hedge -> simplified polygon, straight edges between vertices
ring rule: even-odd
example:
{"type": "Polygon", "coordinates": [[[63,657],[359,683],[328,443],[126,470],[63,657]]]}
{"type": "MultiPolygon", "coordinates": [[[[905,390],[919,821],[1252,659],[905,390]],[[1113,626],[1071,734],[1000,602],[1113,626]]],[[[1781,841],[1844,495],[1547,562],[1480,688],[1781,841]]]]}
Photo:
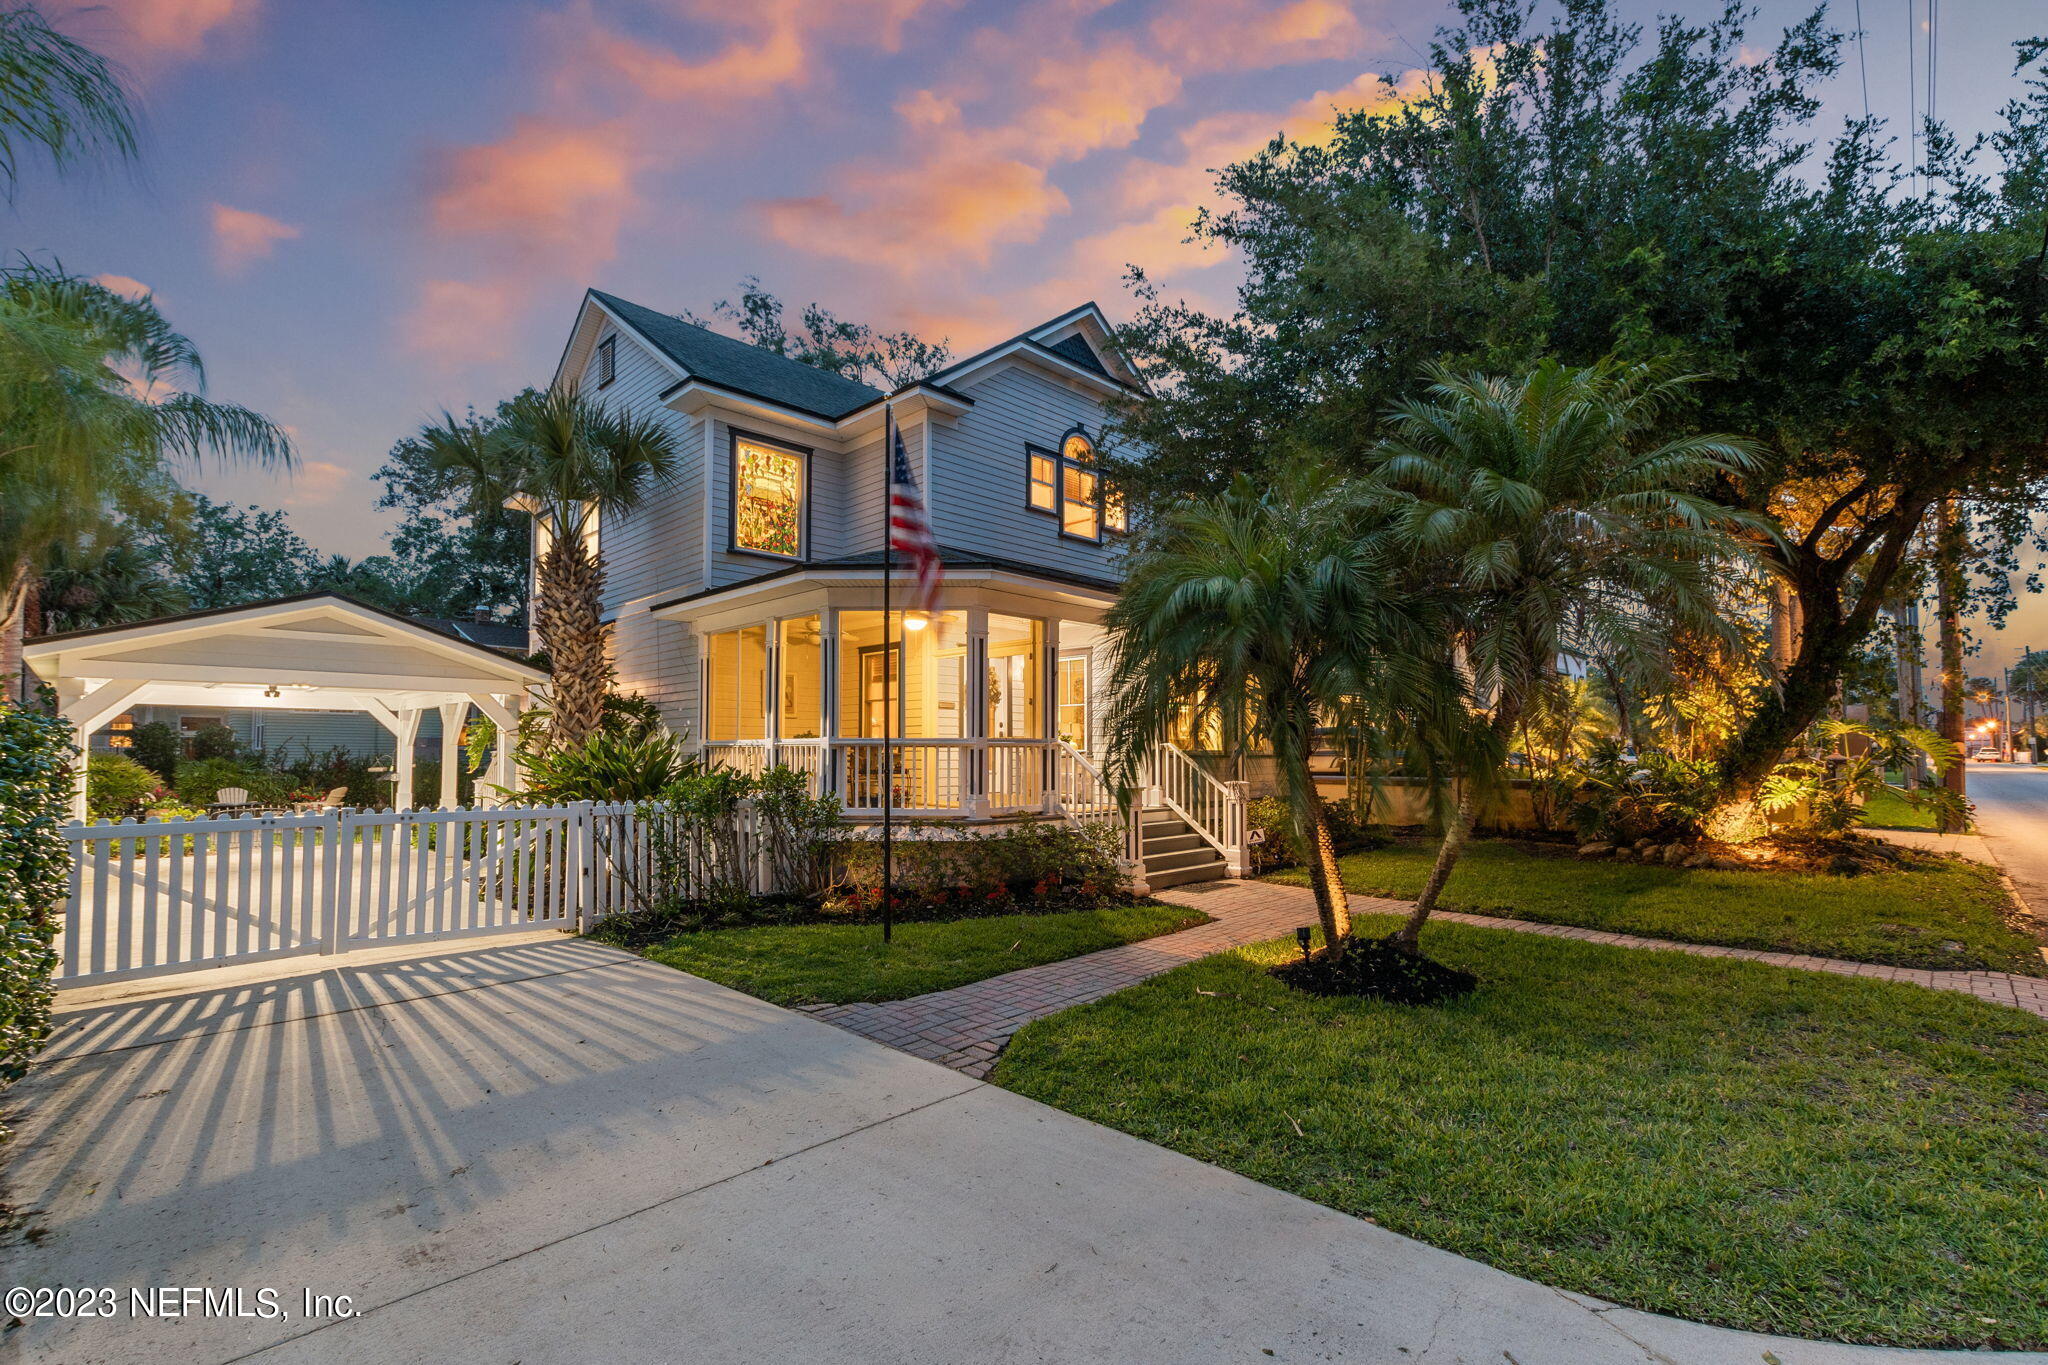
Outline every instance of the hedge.
{"type": "Polygon", "coordinates": [[[59,828],[68,817],[73,762],[77,755],[67,726],[54,718],[0,703],[0,1088],[21,1078],[50,1033],[51,981],[57,962],[53,941],[68,889],[69,852],[59,828]]]}

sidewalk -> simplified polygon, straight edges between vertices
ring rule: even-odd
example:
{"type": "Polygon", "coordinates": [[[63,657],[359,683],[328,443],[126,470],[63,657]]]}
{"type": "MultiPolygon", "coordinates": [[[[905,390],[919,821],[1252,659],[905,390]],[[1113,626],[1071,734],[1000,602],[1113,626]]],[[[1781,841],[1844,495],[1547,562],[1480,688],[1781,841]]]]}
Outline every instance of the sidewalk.
{"type": "MultiPolygon", "coordinates": [[[[1313,893],[1306,888],[1264,882],[1232,880],[1197,884],[1156,893],[1156,899],[1203,910],[1214,922],[1174,934],[1009,973],[970,984],[901,1001],[805,1007],[804,1013],[976,1078],[984,1077],[1008,1039],[1027,1023],[1103,997],[1201,957],[1285,935],[1298,926],[1315,924],[1313,893]]],[[[1632,948],[1680,952],[1704,957],[1739,958],[1781,967],[1879,979],[1969,994],[2048,1019],[2048,979],[1985,971],[1943,971],[1847,961],[1797,954],[1707,945],[1440,910],[1434,920],[1632,948]]],[[[1353,914],[1406,913],[1410,902],[1353,895],[1353,914]]]]}

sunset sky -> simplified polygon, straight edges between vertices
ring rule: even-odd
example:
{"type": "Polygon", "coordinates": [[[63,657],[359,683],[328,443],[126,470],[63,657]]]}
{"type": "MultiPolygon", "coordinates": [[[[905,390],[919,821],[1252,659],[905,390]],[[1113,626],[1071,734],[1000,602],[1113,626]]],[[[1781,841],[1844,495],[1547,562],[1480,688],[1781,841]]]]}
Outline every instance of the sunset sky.
{"type": "MultiPolygon", "coordinates": [[[[1123,264],[1140,261],[1173,291],[1227,300],[1232,267],[1180,244],[1217,167],[1284,129],[1301,135],[1372,94],[1377,74],[1411,68],[1449,5],[1438,0],[1361,0],[948,3],[943,0],[488,0],[115,0],[58,18],[125,63],[142,95],[148,133],[140,165],[65,179],[28,175],[7,218],[6,242],[125,287],[148,287],[209,360],[212,395],[256,406],[293,430],[304,458],[296,478],[202,479],[210,493],[286,508],[318,548],[360,556],[382,546],[370,475],[391,442],[433,415],[547,380],[582,289],[593,284],[663,309],[705,311],[749,273],[792,302],[816,299],[843,315],[947,338],[962,352],[1091,297],[1124,316],[1123,264]]],[[[2014,92],[2010,43],[2048,20],[2040,0],[1953,0],[1943,14],[1937,91],[1943,116],[1974,131],[2014,92]]],[[[1871,108],[1904,125],[1909,0],[1863,0],[1871,108]]],[[[1825,126],[1864,106],[1855,49],[1825,126]]],[[[1806,5],[1765,0],[1759,47],[1806,5]]],[[[1704,19],[1721,5],[1684,0],[1660,7],[1704,19]]],[[[1836,22],[1853,22],[1852,0],[1837,0],[1836,22]]]]}

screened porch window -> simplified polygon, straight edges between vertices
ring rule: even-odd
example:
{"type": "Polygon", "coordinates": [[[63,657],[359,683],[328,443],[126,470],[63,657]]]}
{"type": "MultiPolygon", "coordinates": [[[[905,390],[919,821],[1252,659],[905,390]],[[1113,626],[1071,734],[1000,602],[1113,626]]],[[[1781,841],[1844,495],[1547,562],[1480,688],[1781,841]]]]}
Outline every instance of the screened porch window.
{"type": "Polygon", "coordinates": [[[763,624],[704,636],[704,738],[708,743],[766,739],[766,687],[768,656],[768,628],[763,624]]]}
{"type": "Polygon", "coordinates": [[[803,557],[807,473],[806,455],[735,435],[734,440],[733,473],[734,502],[733,539],[734,549],[794,559],[803,557]]]}

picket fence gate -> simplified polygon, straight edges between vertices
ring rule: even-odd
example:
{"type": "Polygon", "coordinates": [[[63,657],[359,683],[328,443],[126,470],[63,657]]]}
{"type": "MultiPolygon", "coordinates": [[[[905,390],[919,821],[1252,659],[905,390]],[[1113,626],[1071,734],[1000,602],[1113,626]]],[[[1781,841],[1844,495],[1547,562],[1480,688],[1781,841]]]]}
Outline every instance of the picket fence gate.
{"type": "MultiPolygon", "coordinates": [[[[69,898],[57,943],[59,985],[77,986],[301,955],[339,953],[368,946],[547,929],[575,931],[608,914],[651,904],[665,890],[656,882],[676,872],[678,841],[662,842],[662,821],[677,829],[682,818],[661,808],[583,802],[560,806],[430,810],[343,810],[320,814],[70,824],[64,828],[72,856],[69,898]]],[[[734,842],[750,889],[767,892],[772,875],[751,806],[738,816],[734,842]]]]}

